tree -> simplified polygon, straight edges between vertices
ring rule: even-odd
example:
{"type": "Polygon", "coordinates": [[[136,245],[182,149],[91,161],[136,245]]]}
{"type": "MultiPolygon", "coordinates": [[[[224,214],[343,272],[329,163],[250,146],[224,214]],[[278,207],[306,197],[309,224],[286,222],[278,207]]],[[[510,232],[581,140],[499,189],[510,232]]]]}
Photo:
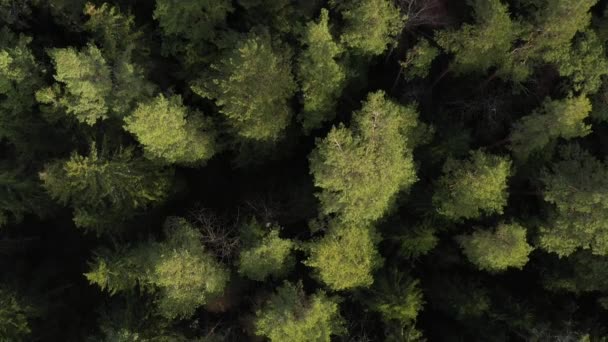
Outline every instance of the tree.
{"type": "Polygon", "coordinates": [[[290,69],[289,54],[285,48],[280,46],[274,46],[270,36],[267,32],[256,33],[250,32],[235,43],[234,48],[227,51],[210,67],[210,71],[193,84],[192,90],[200,96],[215,100],[220,112],[225,116],[236,135],[241,139],[259,141],[275,141],[279,139],[290,122],[292,116],[289,101],[295,91],[295,84],[290,69]]]}
{"type": "Polygon", "coordinates": [[[355,0],[341,1],[331,0],[330,4],[334,7],[339,10],[345,22],[341,38],[341,40],[345,45],[363,55],[368,55],[372,56],[384,53],[388,46],[395,43],[397,37],[401,32],[405,25],[406,17],[402,15],[398,9],[391,0],[355,0]]]}
{"type": "Polygon", "coordinates": [[[148,103],[141,103],[131,115],[125,119],[125,129],[135,135],[144,148],[145,152],[152,158],[157,158],[169,163],[175,163],[189,165],[200,164],[211,158],[216,151],[215,134],[211,121],[199,113],[190,111],[182,102],[181,96],[177,95],[167,98],[161,94],[148,103]]]}
{"type": "Polygon", "coordinates": [[[440,214],[453,220],[471,219],[480,217],[484,214],[502,214],[507,202],[507,180],[511,173],[512,162],[508,158],[488,154],[479,150],[471,152],[469,160],[460,160],[448,159],[443,166],[443,174],[437,184],[437,189],[433,197],[433,202],[440,214]]]}
{"type": "Polygon", "coordinates": [[[556,63],[561,76],[570,77],[572,84],[572,89],[583,94],[591,94],[597,92],[602,83],[602,77],[608,74],[608,61],[605,54],[604,44],[592,30],[587,30],[579,37],[575,38],[573,43],[556,56],[556,63]]]}
{"type": "Polygon", "coordinates": [[[24,177],[25,171],[17,169],[0,168],[0,228],[10,223],[20,223],[26,214],[35,214],[42,217],[49,211],[48,198],[36,178],[33,179],[24,177]]]}
{"type": "Polygon", "coordinates": [[[199,62],[210,48],[209,44],[215,40],[220,28],[226,26],[226,18],[234,9],[230,0],[187,0],[183,1],[163,0],[157,0],[153,16],[159,23],[163,37],[163,53],[183,58],[188,66],[199,62]]]}
{"type": "Polygon", "coordinates": [[[417,142],[413,130],[422,126],[418,121],[416,110],[411,106],[403,106],[386,98],[384,91],[380,91],[369,94],[361,109],[354,113],[350,129],[343,126],[334,127],[324,139],[317,140],[316,147],[309,157],[311,173],[314,177],[315,185],[323,190],[317,195],[321,203],[321,211],[323,215],[337,214],[343,221],[363,224],[377,220],[390,210],[398,193],[407,190],[417,180],[412,152],[417,142]]]}
{"type": "Polygon", "coordinates": [[[594,255],[608,255],[608,233],[606,229],[608,221],[608,215],[605,210],[608,206],[608,194],[607,189],[608,166],[577,145],[568,145],[560,149],[560,159],[542,174],[541,180],[544,186],[543,194],[544,200],[555,206],[555,210],[549,217],[549,221],[540,228],[540,247],[550,252],[556,253],[560,256],[566,256],[571,254],[578,248],[591,249],[594,255]]]}
{"type": "Polygon", "coordinates": [[[373,282],[373,271],[382,264],[382,260],[375,246],[376,238],[371,228],[346,225],[335,221],[330,226],[325,236],[310,245],[309,252],[309,257],[303,264],[313,268],[318,279],[334,290],[347,290],[359,287],[369,287],[373,282]]]}
{"type": "Polygon", "coordinates": [[[308,23],[302,42],[305,48],[298,60],[298,75],[301,85],[304,107],[298,118],[301,122],[305,132],[320,127],[323,122],[332,120],[335,116],[338,98],[345,85],[346,77],[346,70],[335,60],[342,52],[342,48],[334,41],[329,28],[329,12],[323,8],[319,21],[308,23]]]}
{"type": "Polygon", "coordinates": [[[44,186],[52,198],[64,205],[70,205],[74,210],[74,221],[77,226],[96,231],[98,234],[109,231],[119,223],[135,215],[136,211],[161,202],[166,198],[171,186],[171,171],[154,165],[134,155],[133,149],[129,148],[121,149],[111,155],[106,151],[98,152],[97,147],[93,144],[88,156],[83,156],[75,153],[67,160],[59,160],[48,164],[40,176],[44,186]]]}
{"type": "Polygon", "coordinates": [[[520,159],[525,160],[534,152],[544,147],[557,138],[571,139],[577,137],[582,137],[588,135],[591,131],[591,127],[583,122],[589,115],[592,109],[590,101],[585,95],[577,97],[570,97],[560,100],[547,100],[543,103],[542,107],[530,115],[524,117],[514,124],[510,139],[511,141],[511,149],[516,157],[520,159]]]}
{"type": "Polygon", "coordinates": [[[295,261],[291,254],[296,245],[290,239],[284,239],[279,236],[280,231],[279,227],[268,225],[264,227],[254,220],[241,228],[241,239],[244,246],[239,255],[238,270],[239,273],[253,280],[260,281],[265,281],[267,277],[278,278],[284,276],[293,268],[295,261]]]}
{"type": "Polygon", "coordinates": [[[34,93],[42,85],[41,69],[30,49],[32,38],[21,34],[17,35],[5,27],[0,29],[0,95],[2,99],[0,103],[0,139],[5,139],[15,146],[20,153],[24,153],[33,149],[38,145],[32,140],[30,135],[38,133],[43,125],[42,121],[35,113],[35,106],[34,93]]]}
{"type": "Polygon", "coordinates": [[[409,50],[404,61],[400,62],[400,65],[403,70],[403,73],[406,80],[412,80],[416,78],[427,78],[433,60],[439,55],[439,50],[433,46],[432,47],[427,39],[423,39],[416,44],[413,48],[409,50]]]}
{"type": "Polygon", "coordinates": [[[465,24],[458,30],[445,30],[437,33],[437,43],[447,51],[454,54],[453,69],[460,74],[475,72],[484,73],[493,66],[497,66],[501,74],[511,69],[510,53],[512,45],[521,33],[521,27],[518,23],[511,20],[507,6],[499,0],[476,0],[471,2],[474,10],[475,25],[465,24]]]}
{"type": "Polygon", "coordinates": [[[608,269],[608,258],[604,256],[593,255],[590,251],[580,250],[570,255],[566,258],[562,258],[560,262],[543,274],[543,282],[545,287],[552,291],[568,291],[578,295],[595,291],[604,292],[608,291],[608,278],[606,272],[608,269]]]}
{"type": "Polygon", "coordinates": [[[534,248],[527,243],[526,238],[526,229],[520,225],[515,223],[509,224],[498,224],[498,227],[493,231],[478,230],[469,235],[462,235],[457,239],[465,255],[471,263],[475,264],[480,270],[485,270],[491,272],[498,272],[503,271],[510,267],[521,269],[528,261],[528,255],[534,248]]]}
{"type": "Polygon", "coordinates": [[[84,28],[93,34],[94,40],[97,46],[101,47],[101,50],[107,61],[118,61],[122,59],[130,60],[133,53],[141,53],[145,50],[140,41],[143,34],[141,31],[135,29],[135,18],[131,15],[124,15],[118,8],[105,3],[100,6],[97,6],[91,3],[87,3],[84,9],[84,13],[88,16],[88,20],[84,23],[84,28]]]}
{"type": "Polygon", "coordinates": [[[369,293],[368,299],[363,300],[368,302],[371,309],[380,313],[386,322],[395,321],[406,324],[414,322],[425,303],[421,289],[419,287],[419,280],[411,278],[405,274],[397,270],[393,270],[387,274],[380,276],[369,293]]]}
{"type": "Polygon", "coordinates": [[[278,288],[261,310],[256,311],[255,329],[257,335],[264,336],[274,342],[284,341],[303,342],[329,342],[332,335],[343,335],[346,331],[344,327],[345,323],[339,312],[339,307],[336,299],[327,297],[322,291],[309,296],[304,293],[301,283],[294,285],[286,281],[282,286],[278,288]]]}
{"type": "Polygon", "coordinates": [[[32,313],[33,308],[30,306],[24,303],[22,299],[18,297],[16,293],[5,286],[1,284],[0,289],[0,341],[15,341],[15,342],[27,340],[27,336],[31,333],[31,328],[28,320],[32,313]]]}
{"type": "Polygon", "coordinates": [[[142,243],[133,248],[116,251],[100,250],[90,265],[90,272],[85,274],[90,283],[95,284],[112,294],[132,290],[138,285],[144,289],[156,294],[155,302],[161,315],[169,319],[190,317],[198,307],[207,303],[209,299],[222,294],[229,277],[227,269],[206,252],[201,242],[201,233],[195,229],[183,218],[168,218],[164,225],[165,241],[142,243]]]}
{"type": "Polygon", "coordinates": [[[54,49],[49,52],[55,66],[56,72],[54,78],[59,82],[50,87],[39,90],[36,94],[37,101],[48,106],[49,110],[58,112],[57,117],[64,111],[74,116],[78,121],[93,126],[97,121],[113,117],[121,117],[132,109],[138,101],[151,95],[153,88],[143,77],[138,67],[123,59],[117,61],[113,64],[108,64],[101,51],[94,45],[90,44],[82,51],[78,51],[73,48],[54,49]]]}

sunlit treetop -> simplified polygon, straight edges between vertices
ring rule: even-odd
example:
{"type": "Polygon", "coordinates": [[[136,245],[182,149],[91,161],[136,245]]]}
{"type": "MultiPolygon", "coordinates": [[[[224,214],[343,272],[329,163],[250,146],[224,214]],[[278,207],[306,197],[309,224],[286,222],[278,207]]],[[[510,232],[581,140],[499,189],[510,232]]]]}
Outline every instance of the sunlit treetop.
{"type": "Polygon", "coordinates": [[[309,157],[311,173],[314,177],[315,185],[322,190],[317,195],[321,203],[321,212],[326,215],[335,214],[345,221],[360,224],[377,220],[390,210],[398,193],[407,190],[417,180],[412,152],[417,142],[413,132],[417,128],[425,129],[418,121],[418,114],[414,106],[405,106],[388,99],[383,91],[369,94],[361,109],[353,114],[352,126],[347,128],[342,125],[333,128],[325,138],[317,140],[316,148],[309,157]]]}

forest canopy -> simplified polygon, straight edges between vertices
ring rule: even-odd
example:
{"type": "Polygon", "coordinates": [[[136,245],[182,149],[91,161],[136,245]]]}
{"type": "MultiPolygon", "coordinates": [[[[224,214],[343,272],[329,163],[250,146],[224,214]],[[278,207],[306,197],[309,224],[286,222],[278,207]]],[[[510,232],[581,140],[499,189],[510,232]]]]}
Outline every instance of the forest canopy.
{"type": "Polygon", "coordinates": [[[608,341],[608,0],[0,0],[0,342],[41,341],[141,342],[218,341],[326,342],[521,341],[608,341]]]}

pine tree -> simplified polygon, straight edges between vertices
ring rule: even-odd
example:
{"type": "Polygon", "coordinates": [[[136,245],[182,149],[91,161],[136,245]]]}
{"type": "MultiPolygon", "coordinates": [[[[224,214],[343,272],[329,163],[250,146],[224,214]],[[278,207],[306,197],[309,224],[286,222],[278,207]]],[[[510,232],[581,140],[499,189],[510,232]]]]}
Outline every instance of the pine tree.
{"type": "Polygon", "coordinates": [[[321,126],[323,122],[332,120],[335,116],[338,98],[345,84],[346,76],[345,68],[335,60],[342,52],[342,48],[334,40],[329,29],[329,12],[323,8],[318,22],[310,22],[307,26],[302,42],[305,47],[299,59],[298,70],[298,77],[300,81],[302,90],[304,107],[298,118],[306,132],[321,126]]]}
{"type": "Polygon", "coordinates": [[[359,227],[347,225],[334,221],[330,226],[325,236],[310,245],[309,257],[303,264],[313,268],[317,277],[330,288],[334,290],[347,290],[359,287],[369,287],[373,282],[373,271],[382,264],[382,260],[375,246],[376,240],[372,229],[365,227],[359,227]]]}
{"type": "Polygon", "coordinates": [[[215,134],[211,121],[200,113],[191,111],[183,104],[180,95],[167,98],[159,94],[154,100],[139,105],[132,115],[125,119],[125,129],[135,135],[150,158],[157,158],[169,163],[175,163],[188,165],[201,164],[212,157],[216,149],[215,134]]]}
{"type": "Polygon", "coordinates": [[[418,114],[412,106],[403,106],[388,99],[383,91],[369,94],[361,109],[353,114],[353,121],[350,128],[342,126],[334,127],[324,139],[318,140],[316,148],[309,157],[311,173],[314,177],[315,185],[323,190],[317,195],[321,203],[321,212],[326,215],[335,214],[345,221],[360,224],[377,220],[390,210],[398,193],[407,190],[417,180],[412,151],[417,142],[413,130],[422,126],[417,120],[418,114]]]}
{"type": "Polygon", "coordinates": [[[36,178],[27,178],[25,170],[0,168],[0,228],[9,223],[20,223],[26,214],[34,214],[43,217],[49,212],[49,200],[36,178]]]}
{"type": "Polygon", "coordinates": [[[452,220],[473,219],[483,215],[502,214],[507,202],[507,181],[511,173],[511,162],[508,158],[492,155],[478,150],[470,153],[470,160],[460,160],[448,159],[444,164],[442,177],[438,180],[437,189],[433,197],[433,201],[439,213],[452,220]]]}
{"type": "Polygon", "coordinates": [[[560,256],[566,256],[571,254],[578,248],[591,249],[594,255],[608,255],[608,233],[606,229],[608,221],[608,215],[605,210],[608,206],[607,180],[608,176],[608,166],[577,145],[567,145],[560,150],[560,159],[544,172],[541,179],[544,185],[543,195],[545,200],[555,206],[555,211],[551,214],[547,223],[540,228],[540,247],[550,252],[556,253],[560,256]]]}
{"type": "Polygon", "coordinates": [[[406,80],[412,80],[418,78],[424,79],[428,76],[432,62],[440,53],[438,49],[431,45],[427,39],[423,39],[415,45],[412,49],[408,50],[406,57],[400,64],[403,70],[403,74],[406,80]]]}
{"type": "Polygon", "coordinates": [[[384,53],[388,46],[396,43],[397,37],[405,26],[406,18],[394,4],[392,0],[353,0],[341,1],[331,0],[330,3],[333,7],[337,8],[345,22],[341,38],[341,41],[348,47],[353,49],[359,54],[372,56],[384,53]]]}
{"type": "Polygon", "coordinates": [[[108,232],[119,223],[135,215],[136,211],[161,202],[166,198],[171,186],[171,171],[154,165],[140,158],[135,157],[132,148],[122,149],[110,155],[106,151],[98,152],[97,147],[93,144],[88,155],[84,156],[75,153],[67,160],[59,160],[48,164],[40,176],[48,193],[61,204],[68,205],[74,209],[74,221],[77,226],[95,231],[99,234],[103,232],[108,232]]]}
{"type": "Polygon", "coordinates": [[[339,312],[339,307],[336,299],[326,296],[322,291],[312,295],[305,295],[301,282],[295,285],[285,281],[283,286],[278,288],[261,310],[256,312],[255,326],[257,335],[264,336],[274,342],[286,341],[301,342],[329,342],[332,335],[342,335],[346,332],[345,323],[339,312]]]}
{"type": "Polygon", "coordinates": [[[571,139],[577,137],[582,137],[588,135],[591,131],[591,126],[587,125],[584,121],[589,115],[592,110],[590,100],[585,96],[571,97],[560,100],[547,100],[543,103],[542,107],[530,115],[524,117],[514,124],[510,139],[511,141],[511,149],[516,157],[520,159],[525,160],[534,152],[539,150],[558,138],[571,139]]]}
{"type": "Polygon", "coordinates": [[[211,70],[195,83],[192,88],[194,92],[204,97],[214,100],[220,111],[225,117],[236,135],[241,139],[263,142],[276,141],[282,136],[285,129],[290,123],[292,114],[289,102],[295,91],[295,83],[291,74],[288,51],[283,47],[273,45],[270,35],[266,32],[257,33],[251,32],[237,41],[233,48],[223,53],[219,59],[211,65],[211,70]]]}
{"type": "Polygon", "coordinates": [[[478,230],[469,235],[463,235],[458,238],[459,243],[469,261],[474,264],[481,270],[485,270],[491,272],[498,272],[503,271],[510,267],[521,269],[528,261],[528,255],[534,249],[526,242],[526,229],[519,224],[513,223],[511,224],[499,224],[495,231],[478,230]]]}
{"type": "Polygon", "coordinates": [[[258,281],[265,281],[268,277],[277,278],[283,277],[293,268],[295,261],[292,255],[295,245],[291,240],[279,237],[280,228],[275,226],[264,227],[254,220],[241,228],[241,240],[244,246],[239,255],[238,270],[239,274],[243,275],[250,279],[258,281]]]}
{"type": "Polygon", "coordinates": [[[182,218],[169,218],[165,223],[165,240],[161,242],[152,241],[140,244],[130,249],[125,249],[114,252],[101,249],[90,266],[90,272],[84,274],[89,281],[112,294],[122,292],[133,291],[138,284],[142,289],[155,294],[155,301],[159,314],[169,319],[190,317],[198,307],[202,306],[210,299],[222,293],[229,277],[227,270],[204,250],[201,240],[203,235],[182,218]]]}

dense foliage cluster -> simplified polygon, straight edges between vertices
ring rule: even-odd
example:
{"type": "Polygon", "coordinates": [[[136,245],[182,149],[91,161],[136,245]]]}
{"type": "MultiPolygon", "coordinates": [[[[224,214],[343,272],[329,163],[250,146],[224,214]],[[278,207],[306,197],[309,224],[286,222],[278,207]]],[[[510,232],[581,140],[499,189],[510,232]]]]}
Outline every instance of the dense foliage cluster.
{"type": "Polygon", "coordinates": [[[0,0],[0,342],[40,341],[153,342],[271,341],[275,342],[384,341],[608,341],[608,0],[0,0]]]}

